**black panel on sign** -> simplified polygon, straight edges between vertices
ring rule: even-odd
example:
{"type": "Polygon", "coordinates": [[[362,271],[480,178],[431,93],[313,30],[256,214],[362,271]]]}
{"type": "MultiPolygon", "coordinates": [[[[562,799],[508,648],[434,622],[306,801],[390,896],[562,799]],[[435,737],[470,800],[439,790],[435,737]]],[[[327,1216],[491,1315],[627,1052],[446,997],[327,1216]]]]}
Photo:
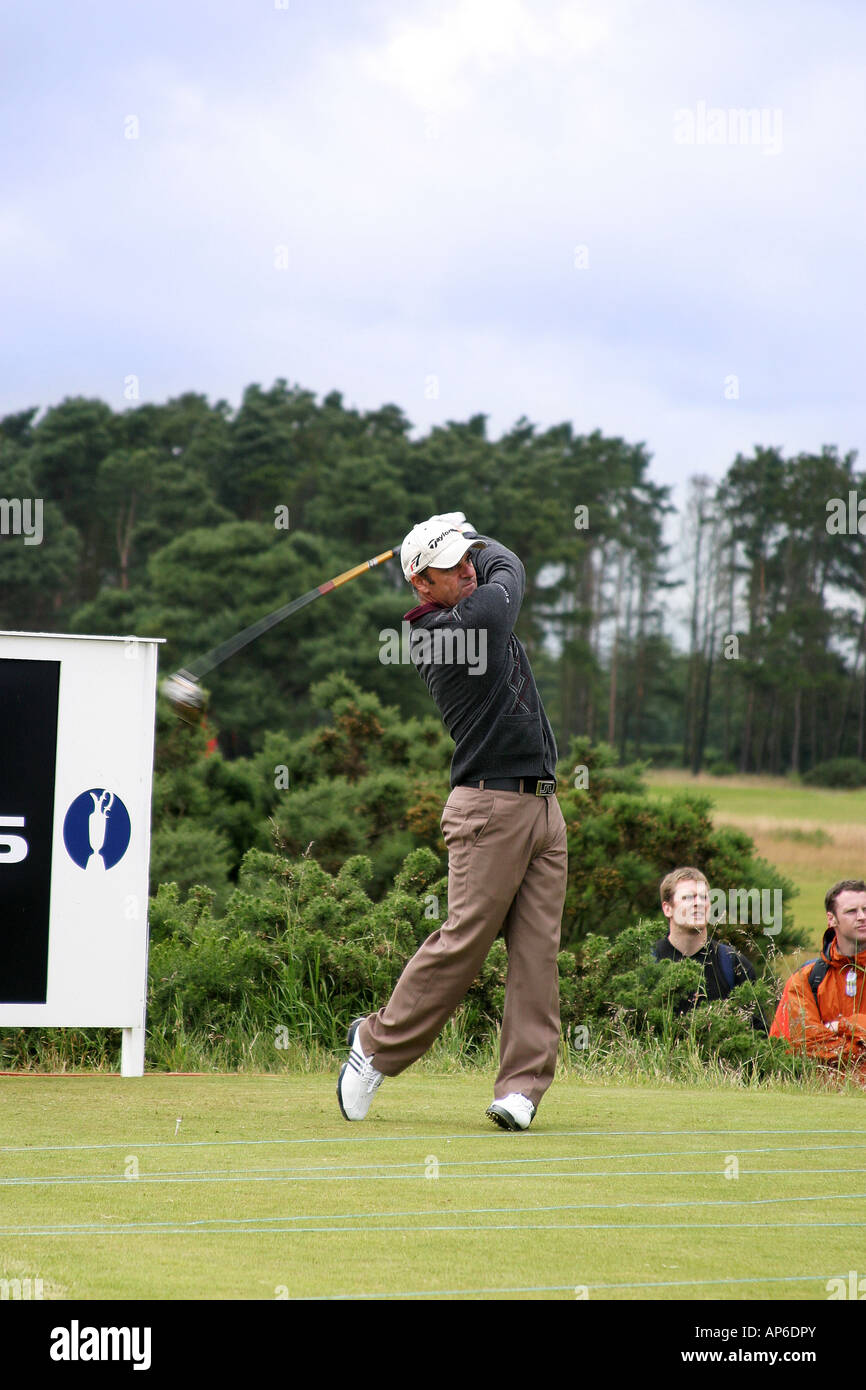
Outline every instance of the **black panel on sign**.
{"type": "Polygon", "coordinates": [[[0,659],[0,1003],[46,1003],[50,905],[50,894],[60,661],[0,659]]]}

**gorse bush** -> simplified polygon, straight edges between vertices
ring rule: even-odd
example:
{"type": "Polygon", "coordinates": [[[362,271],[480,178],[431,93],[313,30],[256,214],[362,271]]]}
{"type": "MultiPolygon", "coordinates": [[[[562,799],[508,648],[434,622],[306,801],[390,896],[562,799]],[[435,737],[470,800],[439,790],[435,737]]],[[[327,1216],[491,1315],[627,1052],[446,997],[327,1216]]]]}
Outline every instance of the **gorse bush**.
{"type": "MultiPolygon", "coordinates": [[[[568,832],[568,885],[563,922],[563,944],[575,946],[589,934],[619,935],[623,928],[659,911],[658,883],[677,865],[692,865],[704,871],[712,888],[725,893],[742,889],[781,893],[783,919],[774,945],[784,951],[805,942],[792,923],[791,902],[798,890],[768,863],[755,855],[751,838],[735,829],[713,827],[711,798],[687,792],[661,804],[647,798],[642,780],[643,766],[619,767],[613,748],[575,737],[560,764],[560,802],[568,832]]],[[[753,956],[757,924],[733,924],[726,933],[737,948],[753,956]]]]}
{"type": "Polygon", "coordinates": [[[813,1064],[791,1053],[783,1040],[771,1038],[753,1026],[759,1014],[769,1024],[781,994],[773,975],[737,986],[726,999],[706,1003],[703,970],[695,960],[654,960],[651,946],[667,932],[664,918],[624,929],[613,941],[594,934],[583,942],[568,987],[568,1017],[563,1009],[563,1022],[573,1040],[576,1030],[585,1030],[579,1040],[586,1046],[587,1037],[603,1044],[621,1040],[624,1035],[663,1043],[670,1051],[689,1047],[705,1060],[737,1066],[747,1063],[759,1075],[779,1073],[794,1077],[812,1072],[813,1064]]]}
{"type": "MultiPolygon", "coordinates": [[[[151,939],[148,1012],[150,1064],[172,1069],[253,1067],[278,1070],[288,1062],[307,1067],[343,1051],[347,1022],[382,1007],[416,946],[447,916],[447,882],[435,853],[419,848],[405,858],[388,892],[377,901],[369,895],[370,859],[354,855],[333,875],[309,855],[293,859],[255,849],[245,854],[237,885],[221,910],[213,890],[199,885],[183,895],[175,883],[162,885],[150,907],[151,939]]],[[[562,1031],[575,1059],[589,1046],[597,1065],[647,1044],[657,1067],[665,1056],[685,1076],[697,1057],[758,1076],[807,1074],[810,1066],[750,1026],[757,1008],[770,1017],[779,989],[766,979],[740,986],[724,1001],[690,1007],[702,988],[703,973],[694,961],[654,961],[650,947],[665,929],[660,920],[627,927],[611,938],[595,934],[559,956],[562,1031]]],[[[502,1017],[508,954],[501,938],[492,948],[457,1017],[445,1031],[445,1048],[456,1046],[462,1063],[480,1055],[490,1063],[502,1017]]],[[[33,1031],[0,1037],[0,1053],[15,1066],[108,1066],[116,1042],[105,1030],[65,1034],[33,1031]]]]}
{"type": "MultiPolygon", "coordinates": [[[[382,1007],[414,949],[447,915],[447,885],[435,854],[422,848],[407,856],[387,895],[375,902],[365,890],[371,874],[370,859],[355,855],[333,876],[311,857],[292,860],[254,850],[245,855],[239,882],[222,916],[214,915],[213,894],[199,888],[182,901],[175,885],[164,885],[154,902],[149,1015],[152,1029],[164,1035],[201,1032],[228,1047],[242,1017],[246,1029],[273,1036],[275,1047],[302,1044],[341,1050],[348,1021],[382,1007]]],[[[562,951],[559,957],[562,1024],[573,1046],[618,1042],[624,1035],[661,1041],[669,1050],[688,1045],[701,1056],[735,1066],[747,1063],[760,1073],[799,1074],[803,1069],[782,1044],[752,1027],[757,1010],[771,1018],[779,990],[763,979],[737,987],[727,1000],[691,1007],[703,988],[703,971],[695,961],[654,961],[650,949],[665,925],[653,920],[623,930],[613,939],[591,934],[577,951],[562,951]]],[[[501,1023],[507,965],[506,944],[498,939],[468,994],[460,1016],[460,1033],[469,1051],[487,1048],[501,1023]]]]}
{"type": "MultiPolygon", "coordinates": [[[[253,849],[244,858],[238,885],[221,916],[215,916],[212,893],[196,889],[183,902],[176,885],[163,885],[152,905],[149,1018],[154,1030],[205,1031],[222,1038],[230,1036],[242,1010],[248,1026],[294,1042],[305,1041],[340,1050],[349,1020],[382,1007],[411,954],[445,917],[447,888],[436,856],[427,850],[416,850],[405,859],[389,892],[377,903],[364,890],[372,872],[369,858],[353,855],[334,876],[310,857],[292,861],[253,849]]],[[[502,1016],[506,962],[504,944],[496,943],[467,998],[461,1022],[469,1042],[480,1044],[502,1016]]]]}
{"type": "Polygon", "coordinates": [[[382,897],[410,851],[427,843],[446,864],[438,822],[449,787],[448,771],[452,745],[438,718],[409,720],[337,674],[313,687],[315,706],[328,712],[328,723],[296,740],[283,733],[268,733],[258,754],[228,762],[218,753],[206,754],[206,741],[200,730],[179,728],[177,718],[160,702],[153,819],[156,851],[151,874],[151,892],[173,878],[183,889],[198,881],[215,888],[222,905],[226,880],[236,880],[243,856],[249,848],[273,849],[290,858],[309,853],[331,873],[338,873],[344,861],[360,853],[368,857],[372,866],[368,889],[373,897],[382,897]],[[202,839],[201,867],[194,878],[196,857],[187,853],[192,825],[218,839],[202,839]]]}
{"type": "Polygon", "coordinates": [[[196,885],[206,883],[219,901],[223,902],[227,893],[232,859],[229,841],[223,833],[191,820],[183,820],[172,826],[161,825],[155,828],[152,836],[150,866],[151,882],[156,884],[171,881],[184,892],[196,885]]]}
{"type": "MultiPolygon", "coordinates": [[[[447,855],[439,821],[449,789],[449,768],[453,745],[437,717],[410,721],[339,674],[314,687],[313,700],[328,716],[322,727],[299,739],[270,732],[256,756],[227,763],[218,754],[205,758],[203,737],[193,730],[185,747],[174,723],[160,757],[154,806],[155,850],[153,885],[174,878],[182,889],[200,881],[216,889],[221,907],[247,849],[274,850],[289,860],[308,854],[330,874],[338,876],[345,861],[362,854],[371,864],[364,890],[377,902],[387,894],[408,854],[425,847],[437,858],[440,876],[447,873],[447,855]],[[190,838],[189,825],[201,828],[202,839],[190,838]]],[[[648,800],[643,782],[644,764],[620,766],[613,748],[575,737],[558,765],[559,798],[568,829],[569,877],[563,925],[563,945],[575,945],[590,932],[612,934],[658,909],[658,882],[675,865],[700,866],[716,889],[780,890],[785,918],[776,946],[786,949],[801,943],[791,924],[792,885],[755,854],[750,838],[732,829],[714,829],[709,797],[685,794],[661,805],[648,800]]],[[[744,931],[735,944],[751,951],[751,932],[744,931]]]]}

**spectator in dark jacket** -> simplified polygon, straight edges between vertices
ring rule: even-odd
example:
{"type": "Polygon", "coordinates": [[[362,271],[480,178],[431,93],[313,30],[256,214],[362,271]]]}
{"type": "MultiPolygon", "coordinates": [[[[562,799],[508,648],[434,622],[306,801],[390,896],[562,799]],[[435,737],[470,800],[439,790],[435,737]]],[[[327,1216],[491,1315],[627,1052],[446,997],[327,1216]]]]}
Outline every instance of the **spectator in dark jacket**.
{"type": "MultiPolygon", "coordinates": [[[[747,958],[725,942],[708,938],[708,925],[711,907],[709,884],[704,874],[694,867],[680,867],[667,874],[660,884],[661,907],[669,925],[668,934],[653,945],[654,958],[674,960],[694,959],[703,969],[703,986],[685,1007],[693,1007],[700,1003],[726,998],[736,986],[756,979],[755,970],[747,958]]],[[[766,1024],[759,1009],[753,1019],[754,1025],[766,1032],[766,1024]]]]}

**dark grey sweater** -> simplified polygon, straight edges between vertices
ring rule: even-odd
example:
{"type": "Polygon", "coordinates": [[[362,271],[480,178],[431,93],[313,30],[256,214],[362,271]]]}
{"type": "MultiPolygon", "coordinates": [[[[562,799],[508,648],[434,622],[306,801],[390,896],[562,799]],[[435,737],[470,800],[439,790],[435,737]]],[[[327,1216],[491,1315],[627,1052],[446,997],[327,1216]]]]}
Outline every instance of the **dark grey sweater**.
{"type": "Polygon", "coordinates": [[[432,602],[420,605],[404,615],[410,626],[410,656],[422,675],[456,746],[451,765],[451,787],[467,781],[491,778],[553,777],[557,756],[555,740],[536,687],[526,651],[513,632],[525,591],[525,570],[517,555],[498,543],[482,535],[488,546],[471,552],[478,579],[478,589],[451,609],[432,602]]]}

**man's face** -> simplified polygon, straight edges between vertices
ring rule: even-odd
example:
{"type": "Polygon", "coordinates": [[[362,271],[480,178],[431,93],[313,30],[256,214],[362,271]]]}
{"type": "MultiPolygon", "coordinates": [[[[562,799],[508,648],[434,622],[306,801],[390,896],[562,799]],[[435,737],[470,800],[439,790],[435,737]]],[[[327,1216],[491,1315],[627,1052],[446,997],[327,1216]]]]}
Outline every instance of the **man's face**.
{"type": "Polygon", "coordinates": [[[454,607],[460,600],[469,596],[477,587],[477,576],[469,552],[458,564],[447,569],[429,567],[416,577],[415,586],[421,601],[436,601],[448,607],[454,607]]]}
{"type": "Polygon", "coordinates": [[[673,924],[681,928],[698,932],[705,930],[707,925],[710,902],[708,885],[703,880],[683,880],[675,885],[671,902],[663,904],[663,911],[673,924]]]}
{"type": "Polygon", "coordinates": [[[835,929],[838,947],[843,954],[851,956],[866,950],[866,893],[847,890],[838,894],[835,903],[835,911],[827,914],[828,926],[835,929]]]}

